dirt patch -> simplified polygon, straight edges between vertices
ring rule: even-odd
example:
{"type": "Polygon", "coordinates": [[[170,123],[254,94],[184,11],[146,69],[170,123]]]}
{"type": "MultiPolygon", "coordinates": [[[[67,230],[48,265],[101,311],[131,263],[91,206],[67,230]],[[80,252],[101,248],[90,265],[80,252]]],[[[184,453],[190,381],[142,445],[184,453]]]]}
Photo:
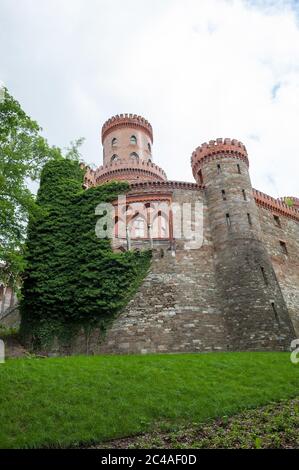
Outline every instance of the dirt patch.
{"type": "Polygon", "coordinates": [[[175,430],[167,431],[158,430],[143,435],[110,441],[93,447],[98,449],[113,448],[131,449],[146,448],[164,448],[168,449],[181,448],[287,448],[299,448],[299,398],[272,404],[229,417],[225,416],[204,424],[193,423],[189,426],[180,427],[175,430]]]}
{"type": "Polygon", "coordinates": [[[21,344],[18,339],[17,335],[12,335],[10,336],[6,336],[0,337],[4,342],[5,346],[5,357],[8,358],[14,358],[26,356],[28,352],[21,344]]]}

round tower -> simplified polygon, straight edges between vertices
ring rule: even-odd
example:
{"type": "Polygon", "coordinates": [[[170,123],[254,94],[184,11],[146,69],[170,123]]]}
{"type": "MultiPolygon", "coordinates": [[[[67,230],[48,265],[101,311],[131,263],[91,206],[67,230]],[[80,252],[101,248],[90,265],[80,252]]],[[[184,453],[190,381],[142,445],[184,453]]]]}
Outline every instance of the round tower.
{"type": "Polygon", "coordinates": [[[245,146],[240,141],[220,138],[203,144],[193,152],[191,160],[193,174],[197,182],[204,185],[209,215],[211,231],[215,252],[215,264],[217,280],[222,294],[222,309],[225,315],[228,333],[228,350],[289,349],[291,341],[295,336],[290,317],[271,263],[262,239],[258,210],[254,198],[248,169],[249,165],[247,152],[245,146]]]}
{"type": "Polygon", "coordinates": [[[103,165],[96,171],[95,178],[96,185],[112,180],[126,180],[130,182],[147,181],[165,181],[167,178],[165,172],[159,167],[153,163],[152,155],[153,133],[151,124],[143,117],[131,114],[121,114],[108,119],[103,125],[101,134],[103,149],[103,165]]]}

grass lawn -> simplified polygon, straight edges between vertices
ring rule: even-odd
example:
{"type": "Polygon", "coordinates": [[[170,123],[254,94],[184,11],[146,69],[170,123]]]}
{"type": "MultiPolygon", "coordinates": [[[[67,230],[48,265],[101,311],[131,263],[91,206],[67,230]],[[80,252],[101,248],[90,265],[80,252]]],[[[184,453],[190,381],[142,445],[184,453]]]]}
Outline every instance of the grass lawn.
{"type": "Polygon", "coordinates": [[[299,366],[290,363],[290,353],[213,353],[201,354],[149,355],[75,357],[43,359],[12,359],[0,365],[0,389],[1,405],[0,448],[36,447],[63,447],[90,444],[159,429],[169,430],[185,424],[194,425],[212,418],[236,413],[247,408],[253,408],[270,402],[299,396],[299,366]]]}
{"type": "Polygon", "coordinates": [[[141,435],[104,442],[93,447],[100,449],[158,449],[187,449],[192,448],[199,449],[238,448],[253,449],[266,448],[299,449],[299,398],[284,400],[253,409],[244,411],[231,417],[225,416],[211,420],[207,423],[196,423],[186,426],[180,426],[171,431],[162,431],[158,429],[141,435]]]}

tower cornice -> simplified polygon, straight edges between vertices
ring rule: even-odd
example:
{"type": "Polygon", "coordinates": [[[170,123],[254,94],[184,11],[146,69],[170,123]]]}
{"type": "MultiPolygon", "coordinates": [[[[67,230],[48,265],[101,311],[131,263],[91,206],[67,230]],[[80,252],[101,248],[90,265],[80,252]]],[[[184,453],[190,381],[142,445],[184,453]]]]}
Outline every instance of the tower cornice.
{"type": "Polygon", "coordinates": [[[107,120],[102,127],[102,144],[105,138],[109,133],[118,129],[124,127],[138,128],[143,130],[149,137],[153,144],[153,132],[151,124],[147,120],[141,116],[134,114],[119,114],[121,115],[116,115],[107,120]]]}
{"type": "Polygon", "coordinates": [[[218,138],[215,140],[210,140],[209,143],[206,142],[196,148],[191,157],[191,163],[193,174],[196,180],[196,174],[202,163],[215,159],[219,159],[228,156],[239,159],[245,162],[249,168],[249,163],[247,151],[245,145],[241,142],[235,139],[225,138],[218,138]]]}

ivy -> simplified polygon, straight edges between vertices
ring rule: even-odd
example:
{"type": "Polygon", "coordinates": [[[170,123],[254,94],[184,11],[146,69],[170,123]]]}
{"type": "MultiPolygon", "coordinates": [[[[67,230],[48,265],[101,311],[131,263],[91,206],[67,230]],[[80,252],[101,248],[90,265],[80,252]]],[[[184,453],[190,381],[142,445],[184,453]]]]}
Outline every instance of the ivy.
{"type": "Polygon", "coordinates": [[[47,163],[42,171],[40,188],[37,197],[37,203],[41,209],[40,215],[29,223],[26,259],[27,263],[21,305],[21,334],[27,343],[29,336],[34,348],[49,346],[54,337],[71,340],[72,335],[76,335],[81,326],[87,332],[96,327],[100,327],[104,331],[116,315],[127,303],[139,285],[149,267],[150,259],[150,251],[117,253],[112,251],[110,240],[96,238],[95,228],[98,217],[94,214],[96,206],[102,202],[111,202],[120,194],[127,192],[130,186],[125,182],[113,182],[86,190],[82,189],[84,173],[76,161],[60,160],[47,163]]]}

